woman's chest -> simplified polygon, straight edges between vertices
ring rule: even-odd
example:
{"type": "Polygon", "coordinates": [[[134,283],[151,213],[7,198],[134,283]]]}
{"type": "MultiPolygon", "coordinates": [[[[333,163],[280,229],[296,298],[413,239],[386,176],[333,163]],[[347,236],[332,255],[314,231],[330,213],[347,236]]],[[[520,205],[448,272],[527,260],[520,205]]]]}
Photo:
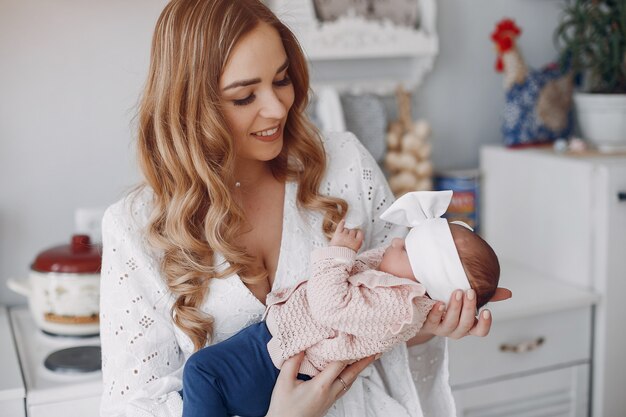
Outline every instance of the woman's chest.
{"type": "MultiPolygon", "coordinates": [[[[265,275],[267,279],[267,292],[271,286],[277,271],[283,233],[284,203],[287,197],[284,184],[278,184],[248,195],[242,201],[246,219],[246,224],[242,234],[238,238],[237,244],[244,249],[247,254],[253,257],[250,274],[254,276],[265,275]]],[[[264,285],[256,285],[262,287],[264,285]]],[[[265,297],[257,297],[263,299],[265,297]]]]}
{"type": "MultiPolygon", "coordinates": [[[[325,238],[321,230],[321,215],[305,210],[298,210],[296,202],[296,188],[294,183],[287,183],[285,189],[284,208],[281,212],[282,227],[268,227],[266,232],[275,252],[274,280],[263,295],[269,291],[292,286],[308,276],[309,268],[309,259],[311,251],[314,247],[325,244],[325,238]],[[282,231],[282,236],[271,235],[273,231],[278,230],[282,231]]],[[[210,281],[208,294],[202,306],[202,310],[214,318],[214,341],[221,341],[231,336],[241,329],[260,320],[265,310],[265,306],[242,281],[238,275],[233,275],[220,279],[214,279],[210,281]]],[[[228,265],[221,254],[216,253],[214,262],[224,268],[228,265]]],[[[267,247],[260,253],[267,253],[267,247]]],[[[247,244],[254,244],[254,240],[247,244]]]]}
{"type": "Polygon", "coordinates": [[[282,233],[283,212],[282,207],[274,207],[274,210],[267,210],[249,219],[251,230],[241,236],[238,243],[245,251],[249,255],[254,258],[251,270],[252,275],[256,276],[263,275],[267,276],[268,289],[270,288],[275,276],[278,265],[281,247],[282,233]]]}

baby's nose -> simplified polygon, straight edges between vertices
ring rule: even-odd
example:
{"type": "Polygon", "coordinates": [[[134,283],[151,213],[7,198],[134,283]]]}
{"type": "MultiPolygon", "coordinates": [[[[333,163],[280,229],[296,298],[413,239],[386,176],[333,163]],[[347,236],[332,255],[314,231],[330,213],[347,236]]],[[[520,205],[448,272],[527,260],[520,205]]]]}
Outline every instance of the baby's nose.
{"type": "Polygon", "coordinates": [[[400,248],[402,247],[404,243],[403,239],[399,238],[394,238],[391,243],[391,246],[395,248],[400,248]]]}

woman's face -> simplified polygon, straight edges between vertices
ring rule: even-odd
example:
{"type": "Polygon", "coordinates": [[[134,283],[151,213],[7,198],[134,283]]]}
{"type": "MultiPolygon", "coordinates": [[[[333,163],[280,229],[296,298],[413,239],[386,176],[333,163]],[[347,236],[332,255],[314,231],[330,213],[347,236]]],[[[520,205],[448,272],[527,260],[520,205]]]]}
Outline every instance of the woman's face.
{"type": "Polygon", "coordinates": [[[294,101],[294,89],[287,72],[287,56],[278,32],[269,25],[262,23],[242,37],[234,47],[219,81],[219,85],[224,116],[234,137],[237,161],[269,161],[278,156],[283,146],[284,129],[288,113],[294,101]]]}

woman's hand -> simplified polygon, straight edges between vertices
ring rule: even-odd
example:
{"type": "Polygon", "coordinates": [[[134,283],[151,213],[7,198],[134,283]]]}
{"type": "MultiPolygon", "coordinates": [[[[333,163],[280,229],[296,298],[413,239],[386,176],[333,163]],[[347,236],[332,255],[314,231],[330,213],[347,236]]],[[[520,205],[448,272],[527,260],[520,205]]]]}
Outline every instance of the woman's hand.
{"type": "Polygon", "coordinates": [[[296,377],[305,354],[301,353],[286,360],[283,365],[272,394],[271,402],[267,417],[322,417],[336,400],[345,394],[357,377],[359,373],[374,361],[374,356],[365,358],[346,367],[342,362],[332,362],[325,369],[312,379],[308,381],[300,381],[296,377]]]}
{"type": "MultiPolygon", "coordinates": [[[[447,311],[443,302],[438,302],[433,306],[417,336],[406,343],[410,346],[425,342],[435,336],[449,337],[453,339],[459,339],[468,335],[478,336],[482,337],[488,334],[491,326],[492,320],[490,311],[486,309],[481,311],[478,318],[475,317],[476,305],[476,298],[474,290],[471,289],[464,292],[461,290],[454,291],[449,301],[447,311]]],[[[512,296],[511,291],[505,288],[498,287],[490,302],[506,300],[512,296]]]]}

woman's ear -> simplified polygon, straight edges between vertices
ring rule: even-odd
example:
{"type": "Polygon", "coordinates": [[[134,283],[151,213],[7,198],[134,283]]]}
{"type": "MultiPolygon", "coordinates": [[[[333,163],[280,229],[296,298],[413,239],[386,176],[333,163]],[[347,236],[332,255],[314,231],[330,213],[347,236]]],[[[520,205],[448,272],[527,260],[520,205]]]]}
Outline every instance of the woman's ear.
{"type": "Polygon", "coordinates": [[[503,301],[508,299],[512,297],[512,293],[509,289],[501,287],[497,287],[494,294],[490,300],[489,299],[490,302],[503,301]]]}

